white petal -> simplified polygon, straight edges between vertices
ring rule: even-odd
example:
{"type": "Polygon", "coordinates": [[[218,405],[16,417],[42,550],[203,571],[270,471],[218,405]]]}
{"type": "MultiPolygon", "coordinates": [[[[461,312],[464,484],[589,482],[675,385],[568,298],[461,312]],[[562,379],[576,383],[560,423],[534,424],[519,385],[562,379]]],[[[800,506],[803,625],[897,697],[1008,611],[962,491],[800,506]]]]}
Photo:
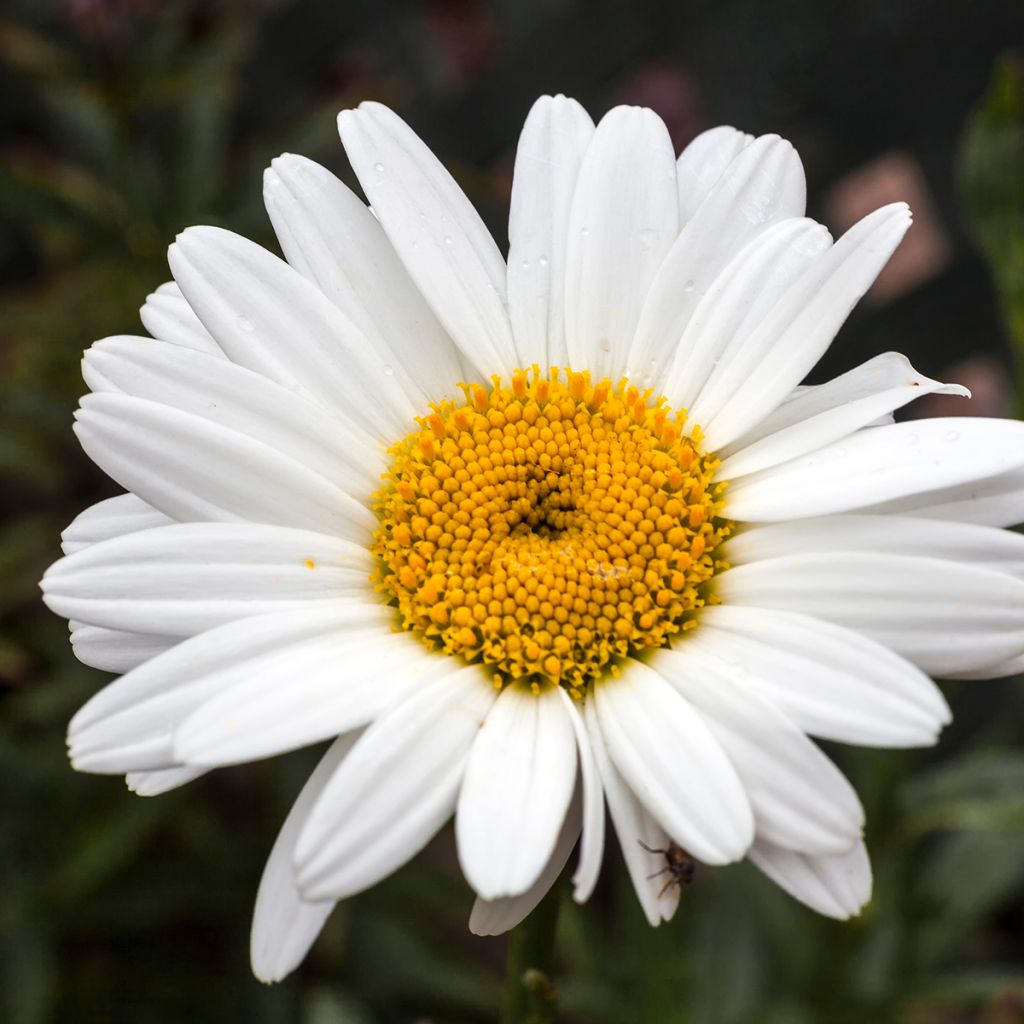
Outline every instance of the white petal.
{"type": "Polygon", "coordinates": [[[400,387],[386,353],[377,352],[363,333],[317,288],[279,258],[239,235],[215,227],[193,227],[180,234],[167,255],[173,275],[192,307],[232,361],[295,390],[312,395],[340,415],[389,442],[408,432],[413,417],[420,412],[400,387]]]}
{"type": "Polygon", "coordinates": [[[253,521],[317,531],[367,543],[377,521],[367,508],[328,479],[268,445],[206,419],[152,402],[119,394],[85,395],[74,430],[87,454],[112,478],[164,513],[179,521],[253,521]]]}
{"type": "Polygon", "coordinates": [[[1005,530],[956,522],[891,515],[844,514],[748,528],[729,538],[716,554],[733,565],[793,554],[848,551],[861,551],[944,559],[1002,572],[1024,580],[1024,535],[1005,530]]]}
{"type": "Polygon", "coordinates": [[[40,583],[47,605],[58,614],[108,629],[184,637],[247,616],[298,608],[297,603],[362,595],[373,601],[370,579],[374,562],[366,549],[347,541],[308,531],[241,523],[174,524],[103,541],[53,564],[40,583]]]}
{"type": "Polygon", "coordinates": [[[70,555],[94,543],[133,532],[170,524],[172,520],[133,494],[123,494],[99,502],[91,506],[78,515],[61,534],[63,554],[70,555]]]}
{"type": "Polygon", "coordinates": [[[305,157],[286,154],[273,161],[264,178],[264,199],[287,262],[326,294],[384,357],[418,408],[451,394],[457,382],[464,379],[457,350],[405,270],[378,221],[360,199],[329,171],[305,157]]]}
{"type": "Polygon", "coordinates": [[[676,642],[681,650],[705,650],[728,664],[737,686],[748,686],[771,701],[806,732],[819,737],[867,746],[896,747],[931,745],[951,716],[942,694],[928,676],[905,659],[867,637],[831,623],[797,613],[736,605],[719,605],[702,608],[699,628],[676,642]]]}
{"type": "Polygon", "coordinates": [[[754,813],[757,837],[811,854],[842,853],[859,839],[865,818],[857,795],[840,771],[782,712],[752,689],[736,686],[724,662],[704,651],[682,643],[679,650],[656,651],[647,664],[670,682],[699,712],[731,760],[743,784],[754,813]]]}
{"type": "Polygon", "coordinates": [[[596,379],[606,375],[617,378],[626,368],[629,348],[648,289],[676,237],[679,223],[674,151],[666,126],[656,114],[646,108],[616,107],[601,119],[582,162],[569,218],[566,266],[565,325],[569,359],[572,366],[590,370],[596,379]]]}
{"type": "Polygon", "coordinates": [[[750,850],[749,859],[776,884],[791,896],[818,912],[829,917],[845,920],[858,914],[871,897],[872,877],[869,858],[863,842],[859,842],[846,853],[828,856],[811,856],[778,847],[759,839],[750,850]]]}
{"type": "Polygon", "coordinates": [[[339,656],[368,633],[389,637],[390,613],[381,606],[336,602],[329,607],[243,619],[184,641],[109,684],[86,703],[72,719],[68,733],[69,754],[78,770],[108,773],[169,768],[183,763],[173,753],[173,738],[178,725],[196,708],[231,684],[265,673],[274,673],[280,687],[291,681],[299,667],[287,664],[289,652],[336,642],[339,656]]]}
{"type": "Polygon", "coordinates": [[[977,481],[1024,465],[1024,423],[986,418],[962,417],[921,420],[869,428],[783,464],[732,482],[726,494],[727,514],[730,518],[756,522],[775,522],[854,510],[929,490],[977,481]]]}
{"type": "Polygon", "coordinates": [[[562,687],[558,689],[572,725],[579,753],[582,794],[582,835],[579,862],[573,878],[573,897],[577,903],[584,903],[591,894],[597,881],[603,856],[605,816],[603,792],[595,757],[583,717],[573,701],[562,687]]]}
{"type": "Polygon", "coordinates": [[[1006,574],[938,559],[863,553],[820,553],[774,558],[731,568],[716,578],[716,591],[724,602],[801,612],[862,632],[899,653],[935,677],[978,668],[1016,656],[1024,650],[1024,583],[1006,574]]]}
{"type": "Polygon", "coordinates": [[[694,310],[668,364],[662,389],[674,406],[691,408],[711,373],[725,360],[732,358],[744,339],[756,329],[786,289],[831,242],[831,237],[824,227],[807,218],[790,218],[775,224],[758,234],[737,253],[710,285],[694,310]]]}
{"type": "Polygon", "coordinates": [[[703,428],[708,448],[715,450],[735,440],[777,407],[820,359],[858,300],[871,285],[910,225],[910,214],[905,204],[894,204],[874,212],[855,225],[795,280],[756,329],[746,336],[734,359],[713,373],[690,413],[703,428]]]}
{"type": "Polygon", "coordinates": [[[336,739],[318,764],[295,801],[277,837],[263,872],[256,897],[251,931],[250,956],[254,975],[263,982],[279,982],[303,960],[335,905],[335,900],[305,901],[297,888],[292,860],[296,841],[322,791],[358,737],[357,732],[336,739]]]}
{"type": "Polygon", "coordinates": [[[728,166],[739,153],[754,141],[754,137],[729,126],[719,126],[700,133],[684,148],[677,161],[677,174],[680,222],[683,226],[689,221],[728,166]]]}
{"type": "Polygon", "coordinates": [[[461,667],[449,658],[452,669],[445,677],[416,689],[371,725],[320,797],[296,845],[295,859],[300,885],[307,898],[340,898],[369,888],[401,866],[427,843],[453,812],[469,749],[497,694],[491,682],[479,666],[461,667]]]}
{"type": "Polygon", "coordinates": [[[497,245],[464,193],[430,150],[394,112],[378,103],[365,102],[356,110],[342,111],[338,123],[343,145],[361,185],[387,236],[411,277],[455,343],[485,378],[496,372],[508,375],[518,364],[506,307],[506,266],[497,245]]]}
{"type": "Polygon", "coordinates": [[[137,795],[147,797],[160,795],[187,784],[206,774],[209,769],[186,766],[176,766],[168,768],[149,771],[128,772],[126,776],[126,782],[129,789],[137,795]]]}
{"type": "Polygon", "coordinates": [[[537,363],[542,367],[567,365],[569,356],[565,332],[565,286],[569,214],[584,153],[595,131],[589,115],[575,100],[560,96],[543,96],[535,102],[527,118],[517,148],[512,189],[509,228],[508,295],[509,311],[518,353],[523,365],[537,363]]]}
{"type": "Polygon", "coordinates": [[[184,297],[176,283],[168,281],[147,297],[145,304],[140,310],[140,317],[145,328],[154,338],[179,346],[196,350],[221,359],[226,358],[223,351],[206,329],[184,297]]]}
{"type": "Polygon", "coordinates": [[[578,787],[573,802],[564,818],[554,849],[546,865],[532,886],[521,895],[490,900],[479,897],[474,902],[469,921],[469,930],[474,934],[484,936],[503,934],[523,921],[537,906],[558,878],[567,861],[580,834],[581,812],[578,787]]]}
{"type": "Polygon", "coordinates": [[[472,747],[459,796],[456,817],[456,835],[460,865],[466,878],[478,895],[489,900],[522,894],[533,885],[551,857],[571,799],[576,777],[576,745],[572,724],[555,686],[546,686],[536,696],[526,684],[514,683],[505,686],[486,718],[472,747]]]}
{"type": "Polygon", "coordinates": [[[697,305],[724,267],[753,238],[779,220],[804,216],[806,188],[802,165],[791,144],[771,134],[758,139],[745,148],[731,162],[675,240],[647,294],[627,360],[633,374],[652,373],[656,378],[671,357],[697,305]]]}
{"type": "Polygon", "coordinates": [[[71,644],[76,657],[85,664],[98,669],[119,674],[130,670],[170,648],[178,642],[178,638],[104,628],[76,621],[71,621],[71,644]]]}
{"type": "Polygon", "coordinates": [[[366,724],[415,688],[451,670],[451,658],[427,652],[417,637],[377,626],[359,631],[349,629],[316,637],[266,657],[243,674],[236,671],[221,677],[217,688],[178,727],[174,740],[175,758],[184,763],[214,766],[246,762],[283,753],[366,724]]]}
{"type": "Polygon", "coordinates": [[[267,444],[331,480],[356,497],[376,490],[385,465],[385,448],[364,430],[354,429],[325,408],[242,366],[152,340],[118,336],[97,342],[84,354],[85,371],[95,368],[121,392],[197,415],[267,444]]]}
{"type": "Polygon", "coordinates": [[[745,790],[733,766],[703,719],[659,674],[640,662],[629,661],[620,679],[603,679],[594,687],[594,702],[604,741],[613,763],[638,798],[675,841],[704,863],[723,864],[742,858],[754,835],[754,820],[745,790]]]}
{"type": "Polygon", "coordinates": [[[676,885],[666,885],[663,870],[665,866],[664,855],[653,851],[666,850],[671,841],[669,836],[634,795],[613,764],[606,749],[597,718],[592,692],[584,705],[584,713],[592,748],[608,803],[609,811],[635,892],[649,924],[653,926],[672,919],[679,904],[680,888],[676,885]]]}
{"type": "Polygon", "coordinates": [[[753,431],[757,436],[751,440],[751,431],[733,447],[735,453],[724,459],[715,479],[729,480],[776,465],[822,447],[876,421],[921,396],[934,393],[971,397],[966,388],[929,379],[916,372],[905,357],[896,353],[885,353],[825,384],[811,388],[783,404],[753,431]]]}
{"type": "Polygon", "coordinates": [[[929,490],[869,507],[869,511],[888,512],[974,523],[996,527],[1014,526],[1024,522],[1024,469],[1014,469],[1009,471],[961,484],[929,490]]]}

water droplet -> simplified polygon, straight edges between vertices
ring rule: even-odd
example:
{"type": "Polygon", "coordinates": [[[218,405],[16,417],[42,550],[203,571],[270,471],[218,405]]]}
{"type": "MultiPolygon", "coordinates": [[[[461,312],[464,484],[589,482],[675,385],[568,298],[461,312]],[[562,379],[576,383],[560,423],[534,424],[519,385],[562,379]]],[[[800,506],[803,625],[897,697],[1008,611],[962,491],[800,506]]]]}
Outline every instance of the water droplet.
{"type": "Polygon", "coordinates": [[[528,269],[530,265],[529,261],[525,259],[521,261],[521,265],[524,270],[528,269]]]}
{"type": "Polygon", "coordinates": [[[611,352],[611,343],[609,339],[603,338],[599,344],[600,350],[603,352],[611,352]]]}
{"type": "Polygon", "coordinates": [[[445,245],[451,246],[453,243],[453,238],[449,235],[445,235],[443,240],[445,245]]]}
{"type": "Polygon", "coordinates": [[[948,442],[954,442],[958,440],[960,436],[959,431],[955,430],[949,430],[945,435],[945,440],[948,442]]]}
{"type": "Polygon", "coordinates": [[[589,235],[590,231],[590,229],[585,227],[581,229],[581,236],[585,237],[589,235]]]}
{"type": "Polygon", "coordinates": [[[548,257],[541,255],[538,260],[540,266],[545,267],[549,264],[548,257]]]}
{"type": "Polygon", "coordinates": [[[378,173],[382,173],[385,169],[383,163],[376,163],[374,166],[374,170],[378,173]]]}
{"type": "Polygon", "coordinates": [[[382,368],[385,375],[390,376],[394,376],[394,370],[392,366],[388,364],[384,364],[382,368]]]}
{"type": "Polygon", "coordinates": [[[644,229],[639,232],[639,239],[641,246],[644,250],[650,250],[657,242],[660,236],[656,230],[652,229],[644,229]]]}
{"type": "Polygon", "coordinates": [[[246,316],[238,316],[236,321],[238,329],[246,333],[251,333],[255,332],[255,326],[246,316]]]}
{"type": "Polygon", "coordinates": [[[695,286],[695,282],[691,279],[686,281],[683,287],[683,291],[687,293],[692,292],[695,286]]]}

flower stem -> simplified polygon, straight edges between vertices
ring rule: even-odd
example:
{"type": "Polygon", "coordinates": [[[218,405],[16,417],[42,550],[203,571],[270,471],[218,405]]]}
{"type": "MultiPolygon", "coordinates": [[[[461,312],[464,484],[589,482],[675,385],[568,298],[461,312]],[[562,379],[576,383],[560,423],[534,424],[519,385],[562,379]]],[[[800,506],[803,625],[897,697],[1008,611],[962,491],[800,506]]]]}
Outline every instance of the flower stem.
{"type": "Polygon", "coordinates": [[[549,1024],[556,1019],[557,1006],[556,991],[550,977],[555,941],[555,930],[558,914],[561,888],[558,884],[552,886],[540,903],[527,918],[509,933],[506,960],[506,974],[502,997],[501,1024],[549,1024]]]}

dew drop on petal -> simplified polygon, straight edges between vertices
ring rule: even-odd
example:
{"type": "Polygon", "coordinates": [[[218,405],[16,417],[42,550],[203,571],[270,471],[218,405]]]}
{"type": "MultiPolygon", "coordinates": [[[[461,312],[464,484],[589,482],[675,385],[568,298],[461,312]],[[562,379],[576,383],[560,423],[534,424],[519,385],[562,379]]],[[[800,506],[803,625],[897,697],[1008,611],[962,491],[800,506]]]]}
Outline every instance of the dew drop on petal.
{"type": "Polygon", "coordinates": [[[237,319],[236,323],[239,330],[248,333],[254,333],[256,328],[252,321],[246,317],[239,315],[237,319]]]}
{"type": "Polygon", "coordinates": [[[695,286],[695,282],[692,280],[687,280],[683,287],[683,291],[687,293],[692,292],[695,286]]]}
{"type": "Polygon", "coordinates": [[[948,442],[954,442],[958,440],[960,436],[959,431],[955,430],[949,430],[945,435],[945,440],[948,442]]]}
{"type": "Polygon", "coordinates": [[[547,266],[549,261],[547,257],[543,255],[539,257],[538,262],[540,266],[545,267],[547,266]]]}
{"type": "Polygon", "coordinates": [[[384,364],[382,368],[383,372],[386,376],[393,376],[394,372],[393,367],[389,364],[384,364]]]}
{"type": "Polygon", "coordinates": [[[383,163],[376,163],[374,166],[374,170],[378,173],[382,173],[385,169],[383,163]]]}

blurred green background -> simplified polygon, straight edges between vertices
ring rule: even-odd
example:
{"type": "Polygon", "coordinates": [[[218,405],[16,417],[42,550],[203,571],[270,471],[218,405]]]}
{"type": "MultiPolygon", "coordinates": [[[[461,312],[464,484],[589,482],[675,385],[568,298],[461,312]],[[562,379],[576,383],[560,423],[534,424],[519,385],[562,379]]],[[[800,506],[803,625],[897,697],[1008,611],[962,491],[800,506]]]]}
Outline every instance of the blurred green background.
{"type": "MultiPolygon", "coordinates": [[[[974,388],[972,407],[934,402],[912,413],[1008,415],[1019,409],[1019,366],[1024,353],[1024,5],[1005,2],[820,2],[816,0],[421,0],[414,2],[239,0],[8,0],[0,9],[0,531],[0,1020],[7,1022],[230,1022],[326,1024],[493,1021],[499,996],[505,941],[474,939],[465,928],[472,897],[458,872],[448,831],[392,880],[340,906],[303,968],[279,987],[261,987],[249,974],[247,933],[256,884],[277,829],[318,750],[214,774],[163,798],[135,798],[119,779],[75,775],[63,754],[65,721],[106,678],[73,660],[64,623],[42,608],[35,582],[58,553],[58,532],[84,506],[117,491],[81,454],[70,430],[83,347],[110,333],[142,333],[136,313],[146,294],[167,277],[165,245],[189,223],[220,223],[276,248],[261,203],[261,169],[280,151],[304,152],[353,182],[335,135],[335,111],[369,97],[393,104],[446,161],[503,243],[516,134],[533,99],[545,90],[575,94],[596,116],[618,101],[651,105],[665,117],[678,146],[718,122],[792,138],[807,164],[811,213],[836,228],[889,199],[909,198],[917,221],[893,269],[849,322],[819,373],[831,375],[886,349],[904,350],[924,373],[974,388]]],[[[563,901],[555,979],[565,1022],[696,1024],[904,1021],[919,1024],[1024,1021],[1024,692],[1020,680],[946,685],[957,719],[934,751],[831,750],[863,795],[876,876],[875,899],[860,919],[843,925],[817,918],[745,866],[702,872],[671,925],[652,931],[643,920],[613,844],[595,898],[583,909],[563,901]]]]}

